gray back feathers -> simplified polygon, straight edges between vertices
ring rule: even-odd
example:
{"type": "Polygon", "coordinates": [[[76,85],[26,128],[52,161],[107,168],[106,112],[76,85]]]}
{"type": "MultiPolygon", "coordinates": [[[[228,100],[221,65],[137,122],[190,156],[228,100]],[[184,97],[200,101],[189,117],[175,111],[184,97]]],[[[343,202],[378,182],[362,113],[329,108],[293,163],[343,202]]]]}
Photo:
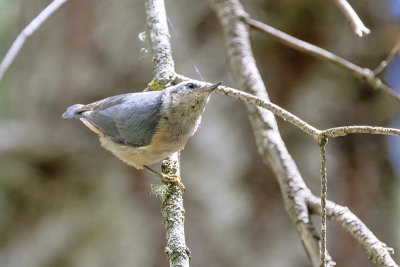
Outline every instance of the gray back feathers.
{"type": "Polygon", "coordinates": [[[74,105],[68,108],[66,112],[63,114],[63,118],[85,118],[105,135],[110,137],[114,142],[126,145],[138,147],[148,145],[156,131],[159,122],[161,117],[161,103],[162,91],[153,91],[151,92],[133,93],[114,96],[86,105],[74,105]]]}

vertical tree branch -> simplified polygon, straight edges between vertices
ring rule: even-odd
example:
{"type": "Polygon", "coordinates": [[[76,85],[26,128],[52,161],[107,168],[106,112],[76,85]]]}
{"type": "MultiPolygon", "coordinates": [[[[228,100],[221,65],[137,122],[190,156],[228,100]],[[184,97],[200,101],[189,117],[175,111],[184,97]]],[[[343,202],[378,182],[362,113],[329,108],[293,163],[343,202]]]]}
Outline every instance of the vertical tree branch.
{"type": "Polygon", "coordinates": [[[327,188],[326,165],[326,150],[327,139],[323,137],[319,142],[321,158],[321,267],[325,267],[326,265],[326,208],[327,192],[327,188]]]}
{"type": "MultiPolygon", "coordinates": [[[[167,245],[165,248],[165,252],[170,262],[170,266],[183,267],[189,267],[190,255],[190,251],[187,247],[185,241],[184,227],[185,213],[183,205],[183,191],[176,183],[166,182],[163,181],[163,186],[166,192],[162,196],[162,201],[161,210],[163,221],[167,231],[166,235],[167,245]]],[[[162,169],[163,173],[173,175],[180,175],[179,157],[179,153],[175,153],[162,162],[162,169]]]]}
{"type": "MultiPolygon", "coordinates": [[[[184,219],[185,221],[183,202],[183,189],[179,187],[177,183],[162,180],[162,184],[159,188],[158,192],[160,193],[162,199],[161,212],[164,225],[166,229],[167,244],[165,250],[171,267],[189,267],[190,256],[190,252],[185,243],[184,226],[184,219]]],[[[165,6],[163,0],[145,0],[148,34],[150,42],[153,59],[153,72],[154,78],[150,86],[155,85],[156,89],[160,89],[169,85],[175,78],[174,62],[172,56],[165,6]]],[[[162,162],[162,169],[165,174],[169,175],[180,176],[179,165],[179,154],[175,153],[162,162]]]]}

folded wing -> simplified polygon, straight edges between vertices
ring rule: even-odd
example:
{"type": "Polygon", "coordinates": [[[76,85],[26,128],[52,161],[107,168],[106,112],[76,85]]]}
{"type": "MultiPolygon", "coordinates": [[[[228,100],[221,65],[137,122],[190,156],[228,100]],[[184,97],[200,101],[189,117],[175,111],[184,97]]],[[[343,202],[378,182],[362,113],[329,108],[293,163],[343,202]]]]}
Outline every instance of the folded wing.
{"type": "Polygon", "coordinates": [[[150,144],[152,138],[155,133],[161,117],[161,101],[162,91],[153,91],[151,92],[135,93],[119,95],[111,97],[80,107],[80,114],[104,134],[111,137],[114,142],[125,145],[137,147],[144,146],[150,144]]]}

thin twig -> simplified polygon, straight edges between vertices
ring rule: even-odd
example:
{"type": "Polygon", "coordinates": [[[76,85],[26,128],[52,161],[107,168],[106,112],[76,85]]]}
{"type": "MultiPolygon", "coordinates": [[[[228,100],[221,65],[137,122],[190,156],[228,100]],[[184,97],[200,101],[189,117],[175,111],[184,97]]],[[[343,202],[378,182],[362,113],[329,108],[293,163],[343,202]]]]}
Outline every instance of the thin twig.
{"type": "Polygon", "coordinates": [[[400,39],[392,49],[388,55],[385,60],[382,61],[373,72],[374,72],[374,75],[378,75],[379,74],[387,67],[390,62],[400,49],[400,39]]]}
{"type": "Polygon", "coordinates": [[[373,88],[380,91],[399,102],[400,102],[400,95],[385,84],[377,77],[375,75],[373,71],[367,68],[363,68],[348,61],[330,52],[319,47],[306,42],[289,35],[277,29],[256,20],[243,16],[243,20],[249,25],[254,28],[268,34],[281,43],[301,52],[311,55],[319,59],[333,63],[338,66],[344,68],[358,78],[365,81],[373,88]]]}
{"type": "MultiPolygon", "coordinates": [[[[183,189],[176,183],[167,181],[163,178],[161,187],[166,190],[161,190],[162,199],[161,212],[163,218],[163,222],[166,229],[167,243],[165,250],[167,256],[171,267],[189,267],[190,257],[190,251],[187,247],[185,242],[184,223],[185,219],[183,201],[183,189]]],[[[175,80],[174,62],[172,56],[167,19],[164,2],[163,0],[145,0],[148,33],[153,57],[153,71],[154,79],[150,86],[155,85],[162,88],[167,86],[175,80]]],[[[162,162],[162,172],[168,175],[180,176],[179,161],[179,152],[172,154],[172,155],[162,162]]]]}
{"type": "MultiPolygon", "coordinates": [[[[326,212],[328,219],[335,221],[346,231],[350,233],[352,237],[358,241],[372,261],[379,266],[388,267],[398,267],[390,255],[394,253],[393,249],[389,247],[378,239],[370,229],[355,215],[346,207],[341,206],[331,201],[327,201],[326,212]]],[[[308,201],[310,210],[314,214],[318,215],[321,214],[321,199],[312,195],[311,195],[308,201]]]]}
{"type": "Polygon", "coordinates": [[[360,134],[358,133],[366,134],[370,134],[391,135],[395,135],[400,136],[400,129],[393,128],[389,128],[374,126],[345,126],[341,127],[337,127],[324,130],[321,133],[321,135],[331,138],[339,137],[344,136],[348,134],[360,134]]]}
{"type": "Polygon", "coordinates": [[[321,267],[326,267],[326,233],[327,229],[326,222],[326,209],[327,191],[327,187],[326,164],[326,146],[328,139],[326,138],[321,138],[320,143],[319,141],[321,160],[321,215],[321,267]]]}
{"type": "Polygon", "coordinates": [[[333,0],[336,4],[341,10],[349,21],[353,29],[355,34],[360,37],[364,37],[370,33],[370,30],[366,27],[365,26],[355,11],[351,6],[346,0],[333,0]]]}
{"type": "MultiPolygon", "coordinates": [[[[318,140],[320,139],[322,131],[314,127],[285,109],[269,101],[264,100],[258,97],[246,92],[241,91],[231,87],[221,85],[215,89],[215,92],[221,94],[235,98],[268,110],[275,114],[277,116],[290,123],[304,132],[308,134],[318,140]]],[[[177,77],[178,81],[186,81],[193,80],[191,81],[202,82],[197,80],[186,77],[178,74],[177,77]]]]}
{"type": "Polygon", "coordinates": [[[219,86],[216,90],[216,92],[239,99],[266,109],[272,112],[276,115],[280,117],[284,120],[289,122],[301,130],[310,135],[314,137],[318,137],[321,131],[312,126],[299,118],[293,114],[277,105],[272,103],[268,101],[264,101],[261,99],[251,94],[241,91],[229,87],[223,86],[219,86]]]}
{"type": "Polygon", "coordinates": [[[12,63],[17,55],[24,44],[27,38],[33,34],[56,10],[64,4],[68,0],[55,0],[50,3],[47,7],[40,12],[38,16],[33,19],[21,32],[17,37],[7,52],[0,64],[0,80],[3,78],[4,74],[12,63]]]}

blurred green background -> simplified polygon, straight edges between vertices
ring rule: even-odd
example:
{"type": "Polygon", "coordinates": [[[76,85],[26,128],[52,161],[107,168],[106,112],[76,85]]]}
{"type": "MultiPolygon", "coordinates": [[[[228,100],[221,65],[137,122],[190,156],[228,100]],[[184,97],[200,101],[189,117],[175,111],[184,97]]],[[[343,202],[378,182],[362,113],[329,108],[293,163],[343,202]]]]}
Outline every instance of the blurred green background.
{"type": "MultiPolygon", "coordinates": [[[[147,41],[143,42],[137,36],[145,30],[144,3],[138,0],[70,0],[45,23],[27,42],[0,84],[0,267],[81,267],[169,266],[164,254],[165,234],[159,211],[160,199],[150,194],[150,185],[158,183],[158,178],[125,165],[100,147],[96,135],[77,121],[62,120],[61,115],[68,106],[75,103],[87,103],[117,94],[143,90],[152,78],[151,56],[143,50],[149,49],[147,41]]],[[[192,252],[192,266],[234,267],[245,266],[311,266],[299,239],[284,210],[281,194],[273,173],[260,161],[244,107],[239,101],[215,94],[208,104],[199,130],[189,141],[181,155],[183,181],[185,185],[186,231],[187,243],[192,252]]],[[[399,104],[377,92],[341,69],[285,47],[260,33],[252,32],[251,37],[255,56],[272,101],[282,106],[318,128],[361,124],[387,126],[396,125],[399,114],[399,104]]],[[[328,198],[348,207],[384,242],[400,252],[399,195],[400,138],[389,139],[383,136],[353,135],[330,141],[327,148],[329,189],[328,198]]],[[[395,44],[400,34],[400,0],[363,0],[350,2],[372,33],[362,40],[354,35],[348,22],[332,1],[304,0],[269,1],[242,1],[250,15],[297,37],[323,47],[365,67],[375,68],[395,44]]],[[[174,25],[175,32],[171,32],[177,72],[198,79],[193,62],[207,81],[222,81],[227,85],[234,86],[227,62],[221,28],[213,12],[205,1],[168,0],[166,4],[168,15],[174,25]]],[[[312,139],[292,126],[278,120],[282,136],[308,185],[315,194],[319,194],[319,149],[312,139]]],[[[17,35],[50,1],[38,0],[0,0],[0,55],[1,59],[17,35]]],[[[339,266],[373,266],[357,243],[334,223],[328,223],[328,249],[339,266]]],[[[398,55],[382,77],[399,89],[398,55]]],[[[395,260],[400,261],[399,254],[394,254],[395,260]]],[[[315,222],[318,228],[319,218],[315,217],[315,222]]]]}

